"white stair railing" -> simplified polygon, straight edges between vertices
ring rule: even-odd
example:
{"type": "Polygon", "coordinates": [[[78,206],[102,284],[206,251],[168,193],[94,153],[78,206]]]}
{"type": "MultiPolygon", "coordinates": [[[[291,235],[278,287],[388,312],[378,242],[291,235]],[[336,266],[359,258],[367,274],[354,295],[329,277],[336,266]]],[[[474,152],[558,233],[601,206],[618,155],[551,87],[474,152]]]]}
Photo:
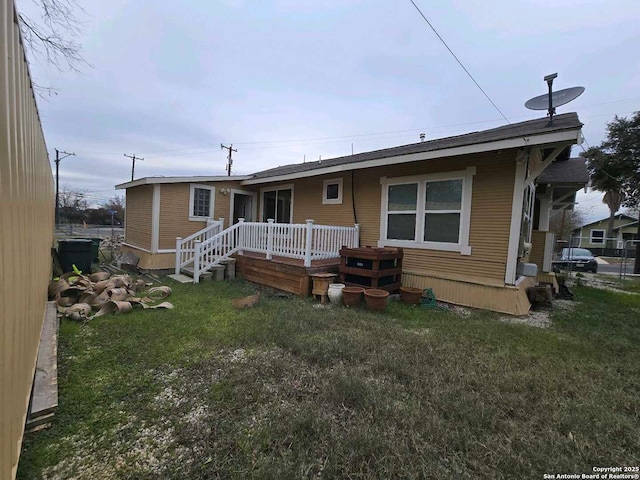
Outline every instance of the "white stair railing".
{"type": "Polygon", "coordinates": [[[217,234],[202,242],[196,242],[195,246],[194,261],[194,271],[193,275],[194,283],[199,283],[199,278],[202,273],[214,266],[218,265],[221,261],[231,257],[235,253],[240,252],[240,234],[243,228],[244,222],[241,221],[217,234]]]}
{"type": "Polygon", "coordinates": [[[181,269],[194,263],[196,242],[203,242],[216,235],[222,231],[224,226],[224,218],[220,218],[219,220],[207,220],[207,227],[185,238],[179,237],[176,238],[176,249],[175,270],[175,274],[179,274],[181,269]]]}

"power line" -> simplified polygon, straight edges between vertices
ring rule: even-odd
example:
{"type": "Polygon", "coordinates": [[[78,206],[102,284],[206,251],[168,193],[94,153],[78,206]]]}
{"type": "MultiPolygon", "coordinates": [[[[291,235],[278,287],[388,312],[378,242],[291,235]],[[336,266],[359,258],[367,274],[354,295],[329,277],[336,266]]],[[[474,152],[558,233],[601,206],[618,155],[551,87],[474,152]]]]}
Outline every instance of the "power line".
{"type": "MultiPolygon", "coordinates": [[[[382,139],[410,137],[412,135],[394,135],[412,132],[443,130],[450,129],[454,131],[453,127],[461,127],[465,126],[499,122],[503,119],[496,118],[490,119],[443,125],[434,125],[425,127],[369,133],[362,133],[339,136],[316,137],[282,140],[274,140],[239,142],[234,142],[235,145],[242,145],[253,146],[247,148],[259,148],[259,145],[264,145],[269,148],[274,148],[273,144],[280,144],[304,142],[313,142],[321,140],[339,140],[352,141],[346,139],[361,139],[361,141],[377,140],[376,138],[372,139],[361,138],[364,137],[377,137],[385,135],[382,139]]],[[[144,151],[143,153],[147,155],[153,155],[158,154],[187,151],[195,149],[192,147],[181,147],[183,148],[168,149],[152,151],[144,151]]],[[[624,99],[616,101],[596,104],[584,105],[579,108],[582,110],[594,107],[634,101],[636,99],[624,99]]],[[[593,118],[605,116],[623,115],[627,114],[636,113],[633,111],[620,112],[586,115],[581,115],[581,118],[593,118]]],[[[121,152],[94,151],[82,150],[77,153],[85,155],[116,155],[121,152]]],[[[210,153],[216,151],[214,147],[206,149],[186,153],[179,155],[171,155],[171,157],[178,156],[187,156],[210,153]]],[[[538,118],[533,114],[515,116],[513,120],[525,120],[538,118]]],[[[323,143],[306,143],[294,146],[316,145],[332,143],[343,143],[341,142],[325,142],[323,143]]],[[[289,145],[281,145],[286,148],[289,145]]]]}
{"type": "Polygon", "coordinates": [[[507,123],[511,125],[511,123],[508,119],[495,103],[486,92],[480,85],[469,71],[448,45],[442,37],[423,13],[413,0],[409,0],[424,20],[450,53],[465,72],[473,82],[484,95],[493,106],[507,122],[507,123]]]}

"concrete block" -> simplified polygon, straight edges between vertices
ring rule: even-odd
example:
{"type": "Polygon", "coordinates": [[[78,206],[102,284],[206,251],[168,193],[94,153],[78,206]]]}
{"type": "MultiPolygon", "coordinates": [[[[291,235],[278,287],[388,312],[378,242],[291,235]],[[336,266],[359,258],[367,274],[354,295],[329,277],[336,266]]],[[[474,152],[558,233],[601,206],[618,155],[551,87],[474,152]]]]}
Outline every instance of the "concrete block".
{"type": "Polygon", "coordinates": [[[212,275],[211,280],[214,281],[224,281],[225,277],[225,267],[222,265],[218,265],[210,268],[209,271],[210,271],[212,275]]]}
{"type": "Polygon", "coordinates": [[[226,259],[221,261],[220,264],[225,266],[225,279],[230,280],[232,280],[236,278],[236,259],[230,258],[231,259],[226,259]]]}

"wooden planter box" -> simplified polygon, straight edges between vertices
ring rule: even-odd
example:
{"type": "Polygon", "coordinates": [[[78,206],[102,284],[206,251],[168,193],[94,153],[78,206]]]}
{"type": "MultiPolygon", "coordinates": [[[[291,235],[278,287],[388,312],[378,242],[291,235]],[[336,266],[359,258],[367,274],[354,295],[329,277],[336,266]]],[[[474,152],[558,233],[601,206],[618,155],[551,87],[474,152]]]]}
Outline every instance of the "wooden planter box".
{"type": "Polygon", "coordinates": [[[341,283],[351,286],[359,286],[367,288],[375,288],[382,289],[392,292],[401,287],[401,281],[403,250],[399,248],[379,248],[365,247],[363,248],[344,248],[340,250],[341,259],[339,270],[341,283]]]}

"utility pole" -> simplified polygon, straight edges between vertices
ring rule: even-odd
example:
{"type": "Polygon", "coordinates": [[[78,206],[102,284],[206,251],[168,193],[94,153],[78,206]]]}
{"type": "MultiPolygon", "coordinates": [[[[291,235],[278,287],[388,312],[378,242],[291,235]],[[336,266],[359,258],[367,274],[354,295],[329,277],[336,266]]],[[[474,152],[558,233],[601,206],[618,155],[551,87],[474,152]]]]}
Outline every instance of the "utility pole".
{"type": "Polygon", "coordinates": [[[228,176],[231,176],[232,160],[232,152],[237,152],[237,149],[233,149],[233,144],[232,144],[228,147],[221,144],[221,149],[227,149],[229,153],[228,154],[228,161],[227,168],[228,176]]]}
{"type": "Polygon", "coordinates": [[[61,160],[69,156],[75,156],[75,153],[70,153],[63,151],[59,151],[56,147],[56,157],[55,161],[56,167],[56,185],[55,208],[55,221],[56,227],[59,223],[59,164],[61,160]],[[63,157],[60,157],[60,153],[64,155],[63,157]]]}
{"type": "Polygon", "coordinates": [[[129,158],[134,161],[133,162],[131,165],[131,180],[133,183],[133,174],[135,173],[136,169],[136,160],[144,160],[144,158],[136,157],[136,156],[135,152],[133,155],[127,155],[125,152],[124,156],[129,158]]]}

